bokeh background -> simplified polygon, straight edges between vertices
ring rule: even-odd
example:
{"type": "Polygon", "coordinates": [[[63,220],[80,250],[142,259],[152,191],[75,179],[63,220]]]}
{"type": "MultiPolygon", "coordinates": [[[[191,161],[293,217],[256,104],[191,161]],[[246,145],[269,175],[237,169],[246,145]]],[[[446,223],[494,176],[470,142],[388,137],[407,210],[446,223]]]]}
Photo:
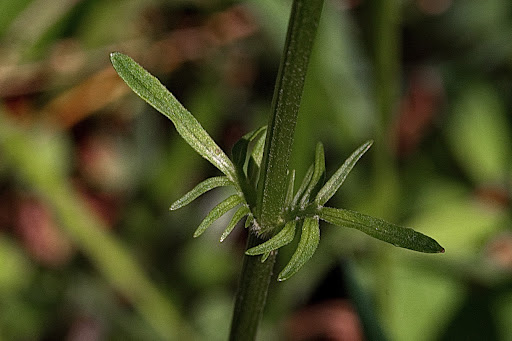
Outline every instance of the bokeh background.
{"type": "MultiPolygon", "coordinates": [[[[130,92],[109,64],[109,52],[124,51],[159,77],[227,152],[242,134],[266,124],[291,2],[278,0],[238,1],[216,0],[171,1],[157,0],[1,0],[0,9],[0,340],[144,340],[183,339],[226,340],[247,231],[240,227],[221,245],[218,241],[226,220],[213,225],[200,239],[191,236],[204,215],[227,194],[219,188],[183,209],[169,213],[168,206],[200,181],[218,172],[178,137],[171,123],[130,92]]],[[[512,2],[505,0],[406,0],[400,1],[326,0],[300,112],[292,164],[301,177],[313,159],[315,143],[320,140],[326,147],[327,173],[331,175],[356,147],[371,137],[376,141],[329,204],[356,210],[406,226],[432,236],[446,249],[446,254],[428,255],[399,249],[355,231],[323,224],[319,251],[295,277],[283,283],[273,282],[259,336],[260,340],[350,340],[373,339],[406,340],[512,340],[512,209],[510,200],[512,175],[512,2]]],[[[295,247],[291,245],[279,252],[278,269],[288,260],[295,247]]]]}

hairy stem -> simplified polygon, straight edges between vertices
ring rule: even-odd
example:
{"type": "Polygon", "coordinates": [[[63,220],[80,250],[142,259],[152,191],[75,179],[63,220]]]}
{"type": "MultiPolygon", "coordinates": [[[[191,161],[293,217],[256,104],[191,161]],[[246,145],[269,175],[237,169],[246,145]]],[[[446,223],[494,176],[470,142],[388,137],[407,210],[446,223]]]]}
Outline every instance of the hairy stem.
{"type": "Polygon", "coordinates": [[[317,29],[324,0],[295,0],[293,4],[284,51],[277,79],[269,121],[265,147],[260,174],[257,219],[263,233],[271,232],[274,228],[282,223],[281,219],[288,182],[287,173],[292,147],[298,112],[302,96],[308,63],[317,29]]]}
{"type": "MultiPolygon", "coordinates": [[[[256,218],[259,225],[259,232],[251,229],[249,234],[248,249],[262,242],[255,234],[271,235],[283,223],[282,216],[288,183],[287,173],[293,142],[293,138],[309,60],[323,5],[324,0],[294,0],[291,13],[285,45],[275,88],[261,168],[260,178],[258,184],[258,196],[256,212],[256,218]]],[[[257,329],[264,308],[269,284],[276,256],[274,251],[265,262],[261,264],[260,257],[245,255],[242,272],[237,295],[231,329],[230,340],[255,340],[257,329]]]]}
{"type": "MultiPolygon", "coordinates": [[[[231,328],[230,340],[234,341],[243,340],[254,340],[259,322],[261,319],[265,305],[269,285],[274,265],[277,252],[273,252],[265,262],[261,262],[261,256],[251,256],[245,255],[243,260],[242,273],[239,284],[231,328]]],[[[264,242],[259,238],[250,232],[247,244],[247,250],[264,242]]]]}

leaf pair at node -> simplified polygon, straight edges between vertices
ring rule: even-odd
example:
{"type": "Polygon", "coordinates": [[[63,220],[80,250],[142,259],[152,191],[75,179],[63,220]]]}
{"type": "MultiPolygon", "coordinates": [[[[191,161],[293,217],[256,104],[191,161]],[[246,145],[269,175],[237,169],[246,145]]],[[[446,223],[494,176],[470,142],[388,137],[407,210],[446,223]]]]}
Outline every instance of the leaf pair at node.
{"type": "Polygon", "coordinates": [[[294,239],[296,228],[301,226],[301,236],[296,250],[289,262],[277,277],[281,281],[287,279],[297,272],[312,256],[318,246],[320,237],[319,220],[323,220],[334,225],[357,229],[373,237],[397,246],[417,251],[431,253],[444,252],[443,248],[433,239],[409,228],[403,227],[353,211],[326,207],[324,206],[327,202],[339,189],[357,162],[371,146],[374,141],[370,140],[361,145],[343,164],[328,181],[324,183],[325,175],[324,150],[321,143],[317,144],[314,163],[309,168],[300,186],[295,194],[293,188],[295,172],[290,173],[289,185],[285,202],[286,206],[285,213],[287,222],[279,232],[267,241],[246,251],[247,255],[263,255],[262,260],[266,259],[269,253],[288,244],[294,239]]]}
{"type": "Polygon", "coordinates": [[[247,255],[263,255],[263,261],[270,252],[288,244],[294,239],[296,228],[300,225],[301,233],[300,241],[297,248],[290,261],[281,272],[277,278],[281,281],[287,279],[297,272],[313,255],[319,243],[320,236],[319,221],[319,210],[338,190],[356,163],[371,146],[372,141],[367,141],[352,154],[325,184],[325,161],[323,144],[318,143],[315,152],[315,161],[309,168],[300,186],[294,196],[294,189],[295,171],[290,172],[289,183],[285,203],[286,223],[281,231],[267,241],[246,251],[247,255]]]}
{"type": "MultiPolygon", "coordinates": [[[[262,127],[243,136],[234,146],[232,152],[232,160],[225,154],[199,123],[158,80],[128,56],[116,52],[111,54],[111,61],[116,71],[132,90],[152,106],[171,120],[179,133],[190,146],[221,171],[225,175],[210,178],[204,181],[171,205],[170,209],[175,210],[188,204],[201,195],[214,188],[228,186],[233,186],[236,193],[221,202],[210,211],[194,233],[194,237],[201,235],[213,222],[232,209],[238,207],[220,239],[222,242],[229,235],[239,221],[247,216],[245,227],[249,226],[256,220],[252,213],[257,211],[256,202],[256,191],[264,148],[266,128],[262,127]]],[[[325,207],[325,203],[337,192],[356,163],[371,146],[373,141],[367,141],[351,155],[326,183],[325,170],[324,150],[321,143],[317,144],[314,162],[308,170],[298,190],[294,192],[295,171],[290,172],[288,189],[286,194],[282,228],[267,241],[246,251],[247,255],[262,255],[262,261],[266,260],[270,253],[290,243],[294,238],[297,227],[300,227],[301,234],[297,249],[286,266],[279,275],[279,280],[287,279],[297,272],[312,256],[318,246],[320,237],[319,219],[335,225],[357,229],[373,237],[400,247],[427,253],[445,252],[443,248],[433,239],[411,229],[392,224],[360,213],[347,210],[325,207]]]]}
{"type": "Polygon", "coordinates": [[[245,226],[248,227],[254,219],[250,208],[255,203],[256,197],[255,189],[263,152],[263,147],[265,139],[266,127],[262,127],[243,136],[234,146],[232,152],[233,163],[235,168],[235,173],[238,181],[235,185],[227,176],[212,177],[200,183],[193,189],[171,205],[170,209],[175,210],[188,204],[201,195],[214,188],[233,185],[239,192],[230,196],[212,209],[203,220],[194,233],[194,237],[198,237],[216,220],[235,207],[240,206],[231,219],[220,239],[222,243],[232,231],[238,222],[246,216],[248,216],[245,226]],[[249,153],[250,143],[255,141],[254,145],[250,154],[249,153]]]}

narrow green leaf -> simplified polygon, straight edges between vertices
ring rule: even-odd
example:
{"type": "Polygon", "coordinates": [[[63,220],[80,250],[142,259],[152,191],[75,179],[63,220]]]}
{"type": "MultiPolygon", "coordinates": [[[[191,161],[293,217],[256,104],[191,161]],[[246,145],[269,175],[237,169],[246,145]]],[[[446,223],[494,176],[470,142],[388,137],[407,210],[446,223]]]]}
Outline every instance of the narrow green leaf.
{"type": "Polygon", "coordinates": [[[235,227],[238,222],[245,216],[250,213],[250,211],[248,207],[244,205],[243,205],[236,211],[232,218],[230,222],[223,233],[220,239],[220,242],[223,242],[232,231],[235,227]]]}
{"type": "Polygon", "coordinates": [[[261,161],[263,156],[264,147],[266,135],[266,128],[265,130],[255,143],[251,153],[251,157],[249,158],[247,170],[247,175],[250,181],[254,187],[256,186],[259,174],[261,161]]]}
{"type": "Polygon", "coordinates": [[[116,71],[131,89],[144,100],[171,120],[175,126],[178,132],[190,146],[227,176],[234,184],[238,183],[234,166],[231,161],[227,156],[208,134],[200,124],[162,84],[157,78],[153,76],[132,59],[125,55],[118,52],[113,52],[110,56],[111,61],[116,71]]]}
{"type": "Polygon", "coordinates": [[[242,191],[247,202],[251,207],[255,205],[256,197],[255,186],[251,182],[251,172],[257,174],[259,171],[259,167],[255,166],[257,168],[249,167],[252,162],[248,162],[247,171],[245,166],[250,143],[265,132],[267,126],[263,126],[246,134],[236,142],[232,149],[232,158],[238,175],[240,191],[242,191]]]}
{"type": "Polygon", "coordinates": [[[193,238],[197,237],[201,235],[212,223],[230,210],[244,201],[239,195],[234,194],[229,197],[220,203],[211,210],[201,223],[194,233],[193,238]]]}
{"type": "Polygon", "coordinates": [[[389,223],[383,220],[360,213],[349,210],[323,207],[319,211],[319,215],[320,219],[332,224],[345,227],[357,229],[377,239],[387,242],[396,246],[426,253],[442,253],[446,250],[438,244],[435,240],[421,233],[417,232],[410,228],[404,227],[389,223]]]}
{"type": "Polygon", "coordinates": [[[311,180],[306,189],[300,201],[300,206],[303,208],[309,203],[312,196],[316,194],[314,189],[318,190],[318,187],[322,185],[322,182],[325,176],[325,161],[323,144],[320,142],[318,142],[316,148],[315,154],[314,169],[313,174],[311,180]]]}
{"type": "Polygon", "coordinates": [[[305,175],[301,184],[294,197],[292,201],[291,208],[296,207],[300,199],[306,190],[312,178],[314,170],[314,165],[311,165],[305,175]]]}
{"type": "Polygon", "coordinates": [[[170,210],[175,210],[187,205],[201,195],[212,189],[219,187],[233,185],[233,184],[227,177],[223,176],[218,176],[220,177],[215,177],[209,178],[200,183],[182,197],[175,202],[170,206],[170,210]]]}
{"type": "Polygon", "coordinates": [[[289,175],[289,180],[287,192],[285,200],[285,208],[289,207],[293,199],[294,188],[295,174],[295,170],[292,170],[289,175]]]}
{"type": "Polygon", "coordinates": [[[263,156],[264,149],[265,145],[265,141],[267,132],[267,126],[263,127],[265,128],[264,133],[260,136],[256,142],[252,151],[251,155],[255,162],[258,167],[260,167],[263,156]]]}
{"type": "Polygon", "coordinates": [[[311,258],[318,246],[320,238],[319,222],[318,217],[308,217],[304,219],[302,227],[301,239],[300,240],[297,248],[290,261],[281,272],[278,277],[278,281],[285,281],[293,275],[311,258]]]}
{"type": "Polygon", "coordinates": [[[266,130],[266,125],[250,132],[246,134],[236,142],[232,149],[232,158],[235,166],[242,170],[243,174],[243,168],[245,164],[248,150],[250,142],[254,140],[261,133],[266,130]]]}
{"type": "Polygon", "coordinates": [[[293,220],[285,224],[285,225],[281,231],[271,238],[263,243],[256,246],[247,250],[245,253],[252,256],[266,253],[277,249],[290,243],[294,239],[297,221],[293,220]]]}
{"type": "Polygon", "coordinates": [[[325,184],[320,190],[316,196],[315,203],[320,206],[324,205],[338,190],[341,186],[346,178],[357,162],[371,146],[374,142],[371,140],[367,141],[356,150],[351,155],[335,173],[325,184]]]}

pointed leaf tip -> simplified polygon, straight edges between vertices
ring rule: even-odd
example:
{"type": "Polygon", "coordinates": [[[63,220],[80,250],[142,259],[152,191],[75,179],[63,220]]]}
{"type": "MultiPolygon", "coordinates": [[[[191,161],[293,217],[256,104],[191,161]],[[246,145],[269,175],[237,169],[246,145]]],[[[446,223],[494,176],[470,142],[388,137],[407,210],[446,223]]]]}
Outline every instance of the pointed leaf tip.
{"type": "Polygon", "coordinates": [[[338,190],[344,182],[346,178],[360,158],[364,155],[373,144],[373,140],[368,140],[352,153],[345,161],[342,165],[335,173],[325,184],[319,191],[315,199],[316,205],[324,205],[338,190]]]}
{"type": "Polygon", "coordinates": [[[289,262],[281,272],[278,277],[278,281],[283,281],[288,279],[300,270],[305,263],[312,257],[318,246],[320,237],[319,221],[317,217],[308,217],[304,219],[302,227],[302,234],[297,248],[289,262]]]}
{"type": "Polygon", "coordinates": [[[410,228],[404,227],[389,223],[381,219],[375,218],[361,213],[343,209],[339,209],[326,207],[322,207],[319,211],[319,218],[334,225],[357,229],[375,238],[391,244],[395,246],[426,253],[444,253],[444,248],[436,241],[430,237],[425,235],[410,228]]]}
{"type": "Polygon", "coordinates": [[[225,186],[234,185],[226,176],[220,176],[216,177],[209,178],[203,181],[194,187],[194,188],[172,204],[169,209],[172,210],[176,210],[187,205],[201,195],[215,188],[225,186]]]}
{"type": "Polygon", "coordinates": [[[201,235],[212,223],[230,210],[243,202],[243,198],[235,194],[229,197],[220,203],[211,210],[203,220],[199,226],[194,233],[193,237],[195,238],[201,235]]]}
{"type": "Polygon", "coordinates": [[[232,218],[230,222],[221,236],[220,240],[221,244],[228,236],[233,230],[238,222],[245,216],[250,213],[250,209],[245,205],[243,205],[236,211],[232,218]]]}
{"type": "Polygon", "coordinates": [[[304,192],[300,200],[300,206],[305,207],[317,193],[320,187],[323,183],[325,176],[325,160],[323,144],[320,142],[318,142],[316,147],[315,154],[315,160],[313,166],[313,173],[311,179],[304,192]]]}
{"type": "Polygon", "coordinates": [[[110,56],[111,61],[114,68],[119,75],[132,90],[140,97],[172,121],[176,129],[181,136],[192,148],[216,167],[228,177],[233,183],[237,183],[237,177],[234,165],[228,157],[208,134],[201,125],[190,112],[184,108],[182,104],[172,95],[162,83],[131,58],[119,52],[113,52],[110,56]]]}

